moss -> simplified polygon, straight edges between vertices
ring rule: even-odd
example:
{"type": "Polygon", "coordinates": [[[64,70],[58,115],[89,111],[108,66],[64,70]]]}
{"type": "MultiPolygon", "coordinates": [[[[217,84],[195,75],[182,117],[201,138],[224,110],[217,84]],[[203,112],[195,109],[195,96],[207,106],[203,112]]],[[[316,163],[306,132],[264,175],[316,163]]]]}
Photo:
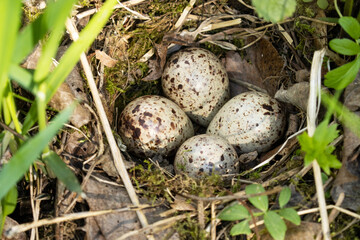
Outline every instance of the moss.
{"type": "Polygon", "coordinates": [[[83,7],[90,7],[94,5],[92,3],[91,5],[91,0],[79,0],[77,4],[83,7]]]}
{"type": "Polygon", "coordinates": [[[222,56],[226,53],[226,50],[225,50],[219,46],[208,42],[205,43],[200,46],[210,51],[220,58],[222,56]]]}
{"type": "Polygon", "coordinates": [[[315,33],[315,28],[310,25],[307,23],[303,23],[299,20],[296,20],[295,23],[296,31],[297,29],[300,33],[304,34],[308,33],[312,34],[315,33]]]}
{"type": "Polygon", "coordinates": [[[32,22],[38,18],[43,12],[44,11],[37,8],[35,8],[23,7],[23,15],[24,21],[23,19],[23,24],[26,25],[32,22]]]}
{"type": "Polygon", "coordinates": [[[208,239],[207,233],[205,230],[201,229],[196,218],[191,218],[190,216],[183,221],[178,223],[175,227],[176,230],[180,236],[180,239],[194,239],[203,240],[208,239]]]}
{"type": "Polygon", "coordinates": [[[316,2],[317,1],[309,2],[311,3],[306,3],[302,0],[297,0],[296,15],[300,16],[304,16],[312,18],[313,17],[316,15],[317,9],[318,8],[316,2]]]}

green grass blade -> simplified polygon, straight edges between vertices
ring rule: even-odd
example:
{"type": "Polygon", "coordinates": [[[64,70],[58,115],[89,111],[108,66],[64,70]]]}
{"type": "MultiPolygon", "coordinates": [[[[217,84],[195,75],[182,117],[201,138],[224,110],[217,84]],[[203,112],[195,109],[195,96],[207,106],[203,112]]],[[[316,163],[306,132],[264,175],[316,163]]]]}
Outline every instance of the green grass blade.
{"type": "Polygon", "coordinates": [[[353,112],[351,112],[348,108],[344,107],[344,105],[335,98],[326,93],[323,92],[321,96],[322,102],[327,108],[333,107],[334,111],[343,125],[348,128],[355,134],[360,138],[360,117],[353,112]]]}
{"type": "Polygon", "coordinates": [[[55,152],[51,151],[45,155],[43,158],[43,160],[47,166],[51,169],[60,181],[64,183],[69,190],[79,193],[81,193],[81,187],[75,175],[67,166],[63,161],[55,152]]]}
{"type": "Polygon", "coordinates": [[[63,14],[67,16],[70,12],[70,10],[66,11],[63,10],[67,10],[69,5],[71,6],[74,4],[74,0],[63,0],[59,1],[49,1],[48,5],[43,14],[39,16],[36,20],[28,25],[22,29],[16,42],[16,50],[11,61],[16,64],[20,63],[34,48],[36,44],[38,44],[39,40],[43,39],[47,33],[51,32],[53,29],[63,17],[63,14]]]}
{"type": "Polygon", "coordinates": [[[57,50],[65,28],[65,24],[66,18],[70,15],[72,7],[76,0],[63,0],[61,1],[57,1],[58,9],[51,8],[50,11],[45,12],[44,17],[45,22],[47,26],[50,21],[52,24],[52,30],[50,35],[45,44],[43,44],[42,53],[37,65],[34,75],[34,80],[37,82],[44,80],[50,71],[50,67],[52,63],[52,59],[56,54],[57,50]],[[61,11],[57,10],[61,8],[61,11]]]}
{"type": "Polygon", "coordinates": [[[30,92],[34,95],[36,94],[36,86],[34,83],[33,78],[33,74],[30,72],[33,70],[27,70],[17,65],[13,64],[12,64],[10,68],[9,75],[11,79],[16,81],[21,87],[30,92]]]}
{"type": "Polygon", "coordinates": [[[2,200],[1,198],[1,213],[0,231],[0,235],[2,235],[2,232],[6,218],[6,216],[10,214],[14,211],[16,207],[18,194],[17,188],[15,185],[14,188],[13,186],[2,200]]]}
{"type": "Polygon", "coordinates": [[[11,60],[14,50],[21,18],[21,0],[2,0],[0,10],[0,72],[0,110],[4,92],[3,86],[5,86],[8,79],[8,72],[11,64],[11,60]]]}
{"type": "Polygon", "coordinates": [[[81,32],[79,36],[79,39],[72,43],[61,59],[58,66],[52,73],[49,77],[48,82],[49,85],[47,95],[47,101],[49,101],[58,88],[80,59],[80,54],[89,48],[91,44],[100,32],[103,27],[113,12],[113,8],[116,4],[118,0],[107,0],[100,10],[91,20],[88,24],[81,32]]]}
{"type": "Polygon", "coordinates": [[[0,174],[0,199],[2,199],[7,193],[21,178],[25,174],[29,167],[38,157],[42,151],[61,128],[65,122],[67,122],[74,108],[74,104],[73,106],[67,108],[57,115],[47,128],[42,131],[29,140],[22,146],[19,149],[6,165],[1,169],[0,174]]]}
{"type": "MultiPolygon", "coordinates": [[[[71,71],[79,60],[81,53],[85,51],[89,47],[101,30],[107,21],[113,11],[113,7],[116,5],[117,1],[115,0],[107,0],[99,11],[91,20],[88,25],[84,28],[80,34],[79,39],[73,43],[71,45],[60,60],[59,65],[55,69],[49,76],[47,81],[48,85],[46,97],[46,102],[48,102],[55,93],[58,88],[61,84],[66,78],[71,71]]],[[[36,114],[36,105],[32,105],[32,106],[23,124],[23,133],[26,133],[33,125],[37,121],[36,114]]]]}

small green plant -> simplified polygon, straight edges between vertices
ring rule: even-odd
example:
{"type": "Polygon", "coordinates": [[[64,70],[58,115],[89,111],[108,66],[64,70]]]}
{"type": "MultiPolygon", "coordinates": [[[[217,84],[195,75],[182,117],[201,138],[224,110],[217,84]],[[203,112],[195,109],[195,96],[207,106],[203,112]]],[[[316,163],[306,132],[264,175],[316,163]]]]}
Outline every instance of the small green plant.
{"type": "Polygon", "coordinates": [[[326,174],[330,174],[330,168],[340,168],[341,164],[335,155],[332,154],[336,147],[328,145],[338,136],[337,124],[334,124],[328,127],[328,121],[324,121],[319,124],[314,133],[313,137],[311,137],[305,132],[301,135],[298,138],[301,148],[306,154],[304,159],[305,165],[309,165],[312,161],[316,159],[320,167],[324,170],[326,174]]]}
{"type": "Polygon", "coordinates": [[[329,46],[335,51],[340,54],[350,56],[355,56],[354,60],[328,72],[325,76],[324,84],[328,87],[333,88],[337,90],[333,98],[325,93],[322,95],[323,103],[328,106],[328,111],[324,119],[317,127],[313,136],[311,137],[305,132],[301,135],[298,138],[302,150],[306,153],[305,158],[305,165],[309,164],[316,159],[319,165],[324,171],[325,173],[330,174],[330,168],[340,168],[341,164],[338,160],[336,156],[332,154],[335,148],[335,147],[328,145],[339,135],[336,124],[328,127],[332,113],[335,111],[338,115],[342,114],[343,118],[339,118],[344,125],[360,136],[359,125],[359,119],[356,115],[351,113],[338,102],[338,99],[344,88],[353,82],[360,69],[360,25],[358,21],[351,17],[342,17],[338,20],[340,25],[353,40],[347,39],[334,39],[330,41],[329,46]]]}
{"type": "Polygon", "coordinates": [[[337,90],[342,90],[352,82],[355,78],[360,68],[360,24],[355,18],[351,17],[341,17],[338,21],[340,25],[344,30],[353,40],[347,39],[334,39],[329,42],[329,46],[337,53],[349,56],[355,56],[354,60],[335,69],[329,72],[325,76],[325,82],[324,82],[327,87],[333,88],[337,90]]]}
{"type": "Polygon", "coordinates": [[[47,1],[47,8],[35,20],[20,29],[22,18],[22,0],[3,0],[0,10],[0,21],[7,24],[0,24],[0,121],[5,125],[13,129],[13,131],[4,130],[1,134],[1,156],[9,146],[12,156],[8,163],[4,164],[0,170],[0,235],[6,218],[15,208],[17,201],[17,183],[24,175],[35,160],[42,161],[67,187],[71,191],[81,193],[81,187],[76,177],[59,156],[49,148],[48,144],[68,120],[75,106],[71,106],[61,112],[48,123],[46,114],[47,104],[79,60],[81,53],[88,49],[112,13],[116,0],[106,1],[101,9],[81,32],[77,41],[73,42],[60,60],[56,68],[52,72],[50,68],[65,30],[65,23],[72,10],[75,0],[47,1]],[[12,86],[14,81],[23,89],[32,94],[35,99],[23,122],[18,116],[12,86]],[[34,72],[22,68],[21,64],[40,42],[41,44],[41,54],[34,72]],[[27,132],[37,121],[39,132],[35,135],[31,135],[27,132]]]}
{"type": "Polygon", "coordinates": [[[294,209],[290,208],[283,208],[287,204],[291,197],[291,190],[287,187],[283,188],[280,193],[278,203],[279,201],[280,210],[269,210],[269,201],[267,195],[252,196],[252,195],[264,193],[265,189],[259,184],[253,184],[246,187],[245,191],[251,204],[261,211],[259,212],[254,212],[251,214],[245,206],[239,203],[234,204],[227,207],[219,214],[218,218],[224,221],[240,221],[231,228],[230,233],[233,236],[241,234],[251,234],[251,230],[248,224],[252,221],[253,217],[259,217],[263,216],[265,227],[273,238],[277,240],[285,239],[285,235],[287,228],[284,219],[285,219],[297,225],[299,225],[301,221],[300,217],[294,209]]]}

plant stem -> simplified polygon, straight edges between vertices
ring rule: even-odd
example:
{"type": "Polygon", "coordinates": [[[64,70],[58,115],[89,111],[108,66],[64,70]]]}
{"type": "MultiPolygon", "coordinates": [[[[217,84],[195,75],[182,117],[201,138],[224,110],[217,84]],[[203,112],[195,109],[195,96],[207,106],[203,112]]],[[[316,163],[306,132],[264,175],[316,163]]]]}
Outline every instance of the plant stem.
{"type": "Polygon", "coordinates": [[[343,17],[343,15],[342,15],[337,3],[337,0],[334,0],[334,5],[337,12],[339,16],[339,17],[343,17]]]}
{"type": "MultiPolygon", "coordinates": [[[[124,158],[119,149],[116,142],[114,137],[101,100],[98,91],[89,63],[87,60],[85,53],[82,53],[80,57],[81,64],[84,70],[90,90],[94,100],[95,105],[99,115],[101,124],[105,132],[110,148],[115,166],[123,182],[131,200],[135,207],[141,205],[137,196],[134,188],[132,184],[124,163],[124,158]]],[[[66,28],[69,33],[74,41],[75,41],[80,37],[74,23],[70,19],[69,18],[66,23],[66,28]]],[[[140,210],[136,211],[136,212],[142,227],[147,227],[148,223],[145,214],[140,210]]],[[[149,240],[153,240],[155,238],[151,235],[147,235],[149,240]]]]}
{"type": "MultiPolygon", "coordinates": [[[[315,132],[316,126],[317,114],[321,100],[321,67],[323,59],[325,53],[325,49],[321,49],[323,50],[315,51],[313,58],[311,70],[310,81],[310,90],[308,103],[307,116],[307,120],[308,134],[311,138],[315,132]]],[[[331,240],[330,231],[328,217],[324,192],[321,175],[321,170],[316,160],[314,160],[312,164],[313,168],[316,187],[320,212],[322,228],[323,235],[325,240],[331,240]]]]}

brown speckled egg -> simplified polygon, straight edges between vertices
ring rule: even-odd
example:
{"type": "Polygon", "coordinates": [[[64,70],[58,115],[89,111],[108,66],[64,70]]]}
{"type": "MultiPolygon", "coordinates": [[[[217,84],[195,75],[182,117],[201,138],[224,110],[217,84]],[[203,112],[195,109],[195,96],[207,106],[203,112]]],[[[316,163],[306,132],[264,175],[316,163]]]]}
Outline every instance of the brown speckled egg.
{"type": "Polygon", "coordinates": [[[201,134],[193,137],[185,141],[178,150],[175,157],[174,166],[176,173],[184,173],[191,177],[197,178],[214,173],[222,175],[225,174],[231,174],[238,173],[239,169],[239,165],[237,163],[237,153],[228,141],[218,136],[213,135],[201,134]]]}
{"type": "Polygon", "coordinates": [[[121,114],[119,124],[120,125],[119,132],[122,139],[129,151],[134,153],[140,157],[151,157],[156,155],[167,156],[175,153],[177,148],[187,139],[195,134],[193,128],[191,121],[181,108],[169,99],[160,96],[150,95],[146,95],[138,98],[129,103],[125,108],[121,114]]]}
{"type": "Polygon", "coordinates": [[[164,94],[180,106],[193,121],[205,127],[209,124],[211,120],[229,98],[229,80],[225,69],[218,58],[214,54],[207,50],[199,48],[187,48],[172,55],[165,66],[162,78],[162,86],[164,94]]]}
{"type": "Polygon", "coordinates": [[[238,153],[244,153],[254,151],[263,152],[269,150],[274,143],[281,137],[284,131],[285,115],[281,108],[279,103],[266,94],[257,92],[245,92],[234,97],[225,104],[212,120],[207,129],[207,134],[213,134],[221,136],[227,139],[234,147],[238,153]]]}

